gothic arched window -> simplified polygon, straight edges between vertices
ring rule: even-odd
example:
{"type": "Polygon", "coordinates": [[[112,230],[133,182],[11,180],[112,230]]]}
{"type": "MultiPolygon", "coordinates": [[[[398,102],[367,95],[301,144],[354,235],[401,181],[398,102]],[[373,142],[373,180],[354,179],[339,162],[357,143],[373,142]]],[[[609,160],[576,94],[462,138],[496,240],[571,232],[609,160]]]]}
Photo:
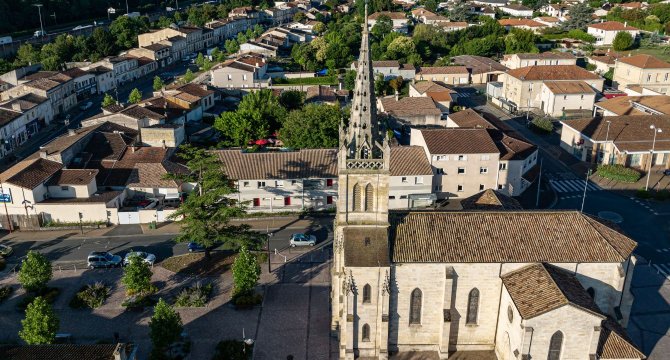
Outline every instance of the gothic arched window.
{"type": "Polygon", "coordinates": [[[410,306],[409,323],[412,324],[421,324],[422,298],[422,293],[419,288],[415,288],[411,294],[410,302],[410,306]]]}
{"type": "Polygon", "coordinates": [[[364,324],[362,327],[362,341],[366,342],[370,341],[370,327],[368,324],[364,324]]]}
{"type": "Polygon", "coordinates": [[[552,336],[550,340],[549,349],[547,360],[560,360],[563,339],[563,335],[561,331],[556,331],[552,336]]]}
{"type": "Polygon", "coordinates": [[[363,303],[370,303],[371,301],[371,286],[368,284],[366,284],[363,288],[363,303]]]}
{"type": "Polygon", "coordinates": [[[353,210],[354,211],[360,211],[361,205],[361,189],[359,184],[355,184],[353,188],[352,198],[353,210]]]}
{"type": "Polygon", "coordinates": [[[367,184],[365,190],[365,211],[370,211],[373,209],[374,203],[373,187],[371,184],[367,184]]]}
{"type": "Polygon", "coordinates": [[[466,324],[476,324],[477,322],[479,302],[479,291],[477,288],[473,288],[469,293],[468,302],[467,313],[466,324]]]}

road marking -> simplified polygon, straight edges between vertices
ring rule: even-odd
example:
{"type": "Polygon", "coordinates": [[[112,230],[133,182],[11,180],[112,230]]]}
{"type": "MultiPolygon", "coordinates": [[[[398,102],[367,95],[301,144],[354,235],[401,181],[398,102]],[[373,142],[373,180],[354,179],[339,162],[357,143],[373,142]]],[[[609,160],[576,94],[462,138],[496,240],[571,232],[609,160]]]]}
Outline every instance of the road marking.
{"type": "Polygon", "coordinates": [[[599,191],[603,189],[590,181],[585,184],[585,180],[575,179],[570,180],[550,180],[550,186],[559,193],[580,192],[584,191],[585,185],[587,191],[599,191]]]}

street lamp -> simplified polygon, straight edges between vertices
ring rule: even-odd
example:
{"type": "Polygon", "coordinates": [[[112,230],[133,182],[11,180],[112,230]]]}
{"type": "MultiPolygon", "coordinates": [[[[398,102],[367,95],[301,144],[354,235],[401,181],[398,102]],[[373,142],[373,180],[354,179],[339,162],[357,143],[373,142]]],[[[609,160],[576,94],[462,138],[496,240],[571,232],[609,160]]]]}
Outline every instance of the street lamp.
{"type": "Polygon", "coordinates": [[[35,5],[38,9],[40,24],[41,34],[40,34],[42,38],[44,35],[44,31],[42,19],[41,14],[41,6],[42,8],[43,4],[33,4],[34,7],[35,5]]]}
{"type": "Polygon", "coordinates": [[[657,134],[662,132],[662,129],[655,127],[655,125],[650,125],[650,129],[652,129],[653,133],[654,133],[652,145],[650,152],[649,168],[645,187],[645,191],[649,190],[648,189],[650,176],[651,174],[651,170],[653,163],[653,158],[655,146],[655,143],[657,134]]]}
{"type": "MultiPolygon", "coordinates": [[[[608,138],[611,122],[610,120],[607,120],[607,129],[605,141],[605,145],[604,154],[606,150],[607,151],[607,147],[606,149],[608,138]]],[[[610,165],[609,164],[609,160],[610,158],[609,156],[609,152],[607,152],[607,158],[606,164],[610,165]]]]}

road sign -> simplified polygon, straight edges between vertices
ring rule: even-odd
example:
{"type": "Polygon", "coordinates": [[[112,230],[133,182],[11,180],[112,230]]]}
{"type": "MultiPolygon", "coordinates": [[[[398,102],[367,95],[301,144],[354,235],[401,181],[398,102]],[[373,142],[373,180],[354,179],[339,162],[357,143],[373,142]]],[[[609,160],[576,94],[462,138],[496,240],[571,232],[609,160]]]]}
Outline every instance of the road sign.
{"type": "Polygon", "coordinates": [[[4,193],[4,189],[2,194],[1,192],[0,195],[0,202],[7,203],[11,203],[11,194],[7,193],[4,193]]]}

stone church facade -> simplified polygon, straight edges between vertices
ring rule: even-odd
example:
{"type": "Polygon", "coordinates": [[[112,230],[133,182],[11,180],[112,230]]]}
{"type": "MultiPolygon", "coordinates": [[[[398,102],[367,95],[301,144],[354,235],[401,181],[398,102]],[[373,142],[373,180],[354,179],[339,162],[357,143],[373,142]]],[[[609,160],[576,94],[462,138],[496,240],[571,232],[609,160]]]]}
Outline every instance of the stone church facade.
{"type": "Polygon", "coordinates": [[[632,253],[636,245],[634,241],[589,216],[573,211],[541,211],[505,210],[446,212],[388,212],[388,194],[390,146],[385,132],[376,121],[374,81],[369,52],[368,28],[364,27],[349,125],[341,127],[338,160],[338,198],[335,228],[331,299],[332,311],[331,327],[338,337],[340,359],[511,359],[565,360],[570,359],[641,359],[645,357],[629,340],[624,331],[633,301],[630,285],[635,263],[632,253]]]}

